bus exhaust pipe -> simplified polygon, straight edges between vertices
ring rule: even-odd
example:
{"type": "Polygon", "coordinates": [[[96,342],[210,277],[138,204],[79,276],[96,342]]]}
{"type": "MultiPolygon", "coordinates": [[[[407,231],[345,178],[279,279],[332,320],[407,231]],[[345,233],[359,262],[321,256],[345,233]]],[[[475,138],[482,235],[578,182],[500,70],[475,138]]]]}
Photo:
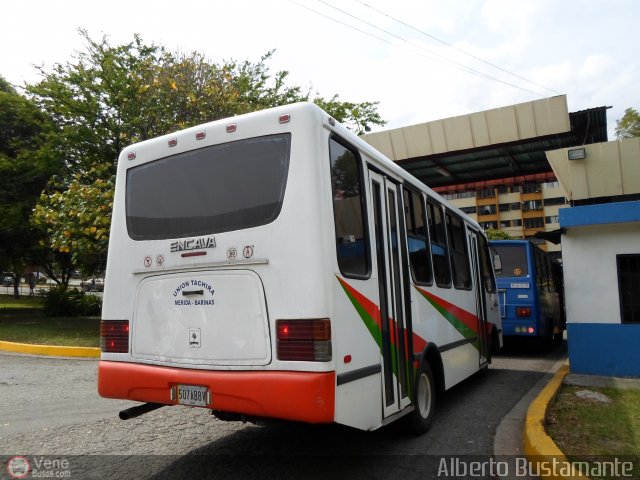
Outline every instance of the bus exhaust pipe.
{"type": "Polygon", "coordinates": [[[144,403],[144,404],[132,407],[123,411],[119,412],[119,418],[122,420],[128,420],[139,416],[160,408],[166,406],[165,404],[153,403],[144,403]]]}

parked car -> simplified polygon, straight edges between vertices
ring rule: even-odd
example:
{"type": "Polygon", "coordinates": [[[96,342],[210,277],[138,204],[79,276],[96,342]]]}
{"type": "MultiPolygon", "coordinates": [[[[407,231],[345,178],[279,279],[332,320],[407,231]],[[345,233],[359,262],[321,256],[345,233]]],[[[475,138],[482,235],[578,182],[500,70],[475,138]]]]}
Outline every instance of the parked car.
{"type": "Polygon", "coordinates": [[[0,276],[0,281],[2,286],[6,287],[10,287],[14,285],[14,281],[13,276],[7,273],[2,273],[0,276]]]}
{"type": "Polygon", "coordinates": [[[104,280],[97,278],[92,278],[81,282],[81,287],[83,291],[88,292],[100,292],[104,291],[104,280]]]}

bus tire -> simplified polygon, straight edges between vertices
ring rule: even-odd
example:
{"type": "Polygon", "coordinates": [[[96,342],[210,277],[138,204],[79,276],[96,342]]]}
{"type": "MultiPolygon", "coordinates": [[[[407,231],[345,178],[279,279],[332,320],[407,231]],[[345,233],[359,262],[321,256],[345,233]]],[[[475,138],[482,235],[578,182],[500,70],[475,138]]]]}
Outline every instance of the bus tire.
{"type": "Polygon", "coordinates": [[[416,379],[414,392],[414,409],[408,417],[409,426],[413,433],[420,435],[428,431],[431,426],[435,410],[436,396],[436,387],[432,371],[428,363],[423,361],[418,372],[416,379]]]}

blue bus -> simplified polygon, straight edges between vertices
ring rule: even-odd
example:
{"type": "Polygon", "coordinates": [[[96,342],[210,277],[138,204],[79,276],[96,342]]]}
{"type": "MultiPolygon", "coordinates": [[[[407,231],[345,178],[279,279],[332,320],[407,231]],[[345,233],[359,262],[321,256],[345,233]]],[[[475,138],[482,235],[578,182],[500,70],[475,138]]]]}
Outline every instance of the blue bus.
{"type": "Polygon", "coordinates": [[[561,341],[566,324],[564,312],[562,267],[560,263],[532,242],[527,240],[491,240],[490,244],[493,250],[503,335],[507,337],[531,337],[538,338],[550,345],[554,341],[561,341]]]}

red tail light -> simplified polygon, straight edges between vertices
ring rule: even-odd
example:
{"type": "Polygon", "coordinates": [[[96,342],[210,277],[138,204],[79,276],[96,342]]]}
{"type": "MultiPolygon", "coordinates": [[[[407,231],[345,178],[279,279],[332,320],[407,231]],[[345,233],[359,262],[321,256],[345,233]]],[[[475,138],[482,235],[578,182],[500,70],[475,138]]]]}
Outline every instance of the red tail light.
{"type": "Polygon", "coordinates": [[[326,362],[332,360],[331,330],[330,319],[305,319],[303,320],[277,320],[276,324],[277,336],[277,356],[279,360],[292,361],[309,361],[326,362]]]}
{"type": "Polygon", "coordinates": [[[531,308],[529,307],[516,307],[516,316],[522,318],[531,316],[531,308]]]}
{"type": "Polygon", "coordinates": [[[103,352],[116,353],[128,353],[129,339],[129,320],[102,320],[100,329],[101,339],[101,349],[103,352]]]}

